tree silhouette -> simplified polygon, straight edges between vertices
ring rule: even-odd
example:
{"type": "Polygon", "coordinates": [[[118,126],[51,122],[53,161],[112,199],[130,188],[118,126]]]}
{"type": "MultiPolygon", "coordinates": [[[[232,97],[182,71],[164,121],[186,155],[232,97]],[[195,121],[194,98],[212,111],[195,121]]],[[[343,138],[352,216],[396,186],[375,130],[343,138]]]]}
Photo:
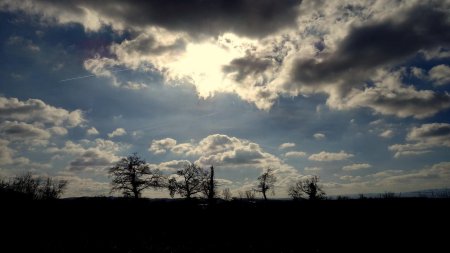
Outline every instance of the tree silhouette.
{"type": "Polygon", "coordinates": [[[32,200],[45,199],[57,199],[62,195],[68,184],[68,180],[56,180],[50,177],[36,176],[29,172],[14,177],[8,181],[4,180],[1,180],[0,185],[0,189],[1,193],[6,195],[13,196],[19,198],[32,200]]]}
{"type": "Polygon", "coordinates": [[[205,174],[205,179],[203,183],[203,192],[204,196],[208,199],[208,201],[210,204],[214,202],[214,201],[217,196],[217,191],[216,189],[218,185],[217,181],[214,178],[214,168],[212,165],[210,168],[209,174],[208,172],[206,176],[205,174]]]}
{"type": "Polygon", "coordinates": [[[309,200],[315,200],[322,199],[325,197],[325,193],[322,189],[318,183],[319,179],[319,177],[318,176],[314,176],[309,178],[303,179],[300,180],[293,185],[289,187],[288,192],[289,196],[290,196],[295,200],[303,199],[305,195],[307,196],[309,200]]]}
{"type": "Polygon", "coordinates": [[[258,180],[258,184],[256,189],[254,191],[261,192],[264,198],[264,200],[267,200],[267,191],[271,190],[272,194],[275,194],[274,187],[275,181],[276,183],[276,178],[274,174],[273,173],[273,169],[271,168],[269,168],[262,174],[257,178],[258,180]]]}
{"type": "Polygon", "coordinates": [[[232,199],[232,194],[229,188],[224,188],[226,189],[223,189],[222,193],[223,199],[228,201],[232,199]]]}
{"type": "Polygon", "coordinates": [[[117,164],[109,169],[109,173],[112,178],[112,188],[110,192],[121,191],[124,196],[132,196],[135,198],[139,198],[143,190],[150,188],[158,188],[163,186],[164,178],[159,170],[155,169],[150,169],[145,160],[143,159],[135,153],[127,157],[122,159],[116,163],[117,164]]]}
{"type": "Polygon", "coordinates": [[[171,197],[177,194],[190,200],[194,195],[205,191],[205,181],[209,179],[209,173],[202,168],[192,163],[188,163],[184,168],[177,171],[175,177],[170,178],[168,183],[168,187],[171,197]]]}

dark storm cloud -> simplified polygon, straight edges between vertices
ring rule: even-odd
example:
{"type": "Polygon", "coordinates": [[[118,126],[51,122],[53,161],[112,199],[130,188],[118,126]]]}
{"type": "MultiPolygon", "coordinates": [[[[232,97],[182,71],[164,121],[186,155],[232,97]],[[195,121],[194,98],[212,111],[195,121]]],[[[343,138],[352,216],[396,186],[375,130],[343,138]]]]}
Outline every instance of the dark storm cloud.
{"type": "Polygon", "coordinates": [[[281,28],[294,25],[298,14],[298,10],[301,0],[158,0],[146,1],[142,0],[124,1],[115,0],[107,1],[92,1],[80,0],[64,1],[43,0],[28,2],[22,5],[11,2],[8,4],[15,7],[8,9],[22,9],[34,13],[46,14],[48,9],[59,9],[63,13],[86,15],[87,9],[99,13],[101,17],[123,24],[128,28],[140,28],[152,25],[163,27],[171,30],[184,31],[194,34],[210,34],[214,35],[229,31],[255,37],[267,35],[281,28]]]}
{"type": "Polygon", "coordinates": [[[450,46],[450,23],[448,19],[448,13],[442,6],[424,5],[419,5],[400,15],[393,19],[353,28],[338,46],[337,51],[330,55],[320,62],[313,59],[299,59],[293,69],[293,75],[294,80],[299,82],[303,85],[314,85],[339,81],[344,81],[352,83],[356,81],[363,81],[368,78],[368,74],[375,68],[388,64],[399,62],[421,50],[433,49],[439,46],[450,46]]]}
{"type": "Polygon", "coordinates": [[[241,81],[246,77],[250,75],[256,75],[262,73],[271,66],[272,62],[268,59],[262,59],[251,56],[245,56],[247,57],[238,58],[233,60],[227,65],[223,67],[223,72],[227,73],[231,73],[236,72],[235,81],[241,81]]]}

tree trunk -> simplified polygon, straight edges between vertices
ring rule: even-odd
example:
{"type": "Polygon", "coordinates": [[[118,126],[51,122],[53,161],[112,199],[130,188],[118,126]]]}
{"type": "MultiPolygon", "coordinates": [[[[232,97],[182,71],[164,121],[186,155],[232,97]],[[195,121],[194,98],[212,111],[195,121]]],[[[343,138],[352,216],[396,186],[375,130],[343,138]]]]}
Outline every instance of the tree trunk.
{"type": "Polygon", "coordinates": [[[262,193],[265,201],[267,201],[266,192],[266,190],[263,190],[262,193]]]}

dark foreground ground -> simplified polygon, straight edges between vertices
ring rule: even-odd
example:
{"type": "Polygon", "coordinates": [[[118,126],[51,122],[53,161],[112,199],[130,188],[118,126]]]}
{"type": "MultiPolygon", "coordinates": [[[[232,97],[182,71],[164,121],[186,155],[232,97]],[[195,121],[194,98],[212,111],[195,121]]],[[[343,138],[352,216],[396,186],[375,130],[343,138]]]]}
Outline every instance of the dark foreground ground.
{"type": "Polygon", "coordinates": [[[0,252],[212,252],[411,252],[411,250],[422,252],[450,252],[450,199],[378,199],[356,200],[330,200],[313,203],[308,202],[274,201],[250,203],[240,201],[222,202],[212,207],[199,203],[180,201],[167,201],[96,198],[85,198],[81,199],[26,202],[2,201],[2,232],[0,252]]]}

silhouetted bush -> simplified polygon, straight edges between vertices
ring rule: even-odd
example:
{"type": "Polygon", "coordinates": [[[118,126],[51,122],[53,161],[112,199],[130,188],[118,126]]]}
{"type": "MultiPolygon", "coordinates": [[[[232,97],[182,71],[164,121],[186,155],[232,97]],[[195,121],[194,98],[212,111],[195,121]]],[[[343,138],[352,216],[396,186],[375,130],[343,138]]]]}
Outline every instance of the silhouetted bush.
{"type": "Polygon", "coordinates": [[[30,172],[24,174],[16,176],[7,181],[3,179],[0,182],[0,191],[2,196],[8,198],[15,199],[38,200],[58,199],[62,195],[64,191],[67,187],[68,181],[64,180],[56,180],[50,177],[35,176],[30,172]]]}
{"type": "Polygon", "coordinates": [[[324,199],[326,195],[325,194],[321,187],[318,183],[319,179],[318,176],[312,176],[314,177],[299,180],[299,181],[295,183],[295,185],[290,186],[288,190],[288,194],[295,200],[304,199],[305,195],[309,200],[315,200],[324,199]]]}

